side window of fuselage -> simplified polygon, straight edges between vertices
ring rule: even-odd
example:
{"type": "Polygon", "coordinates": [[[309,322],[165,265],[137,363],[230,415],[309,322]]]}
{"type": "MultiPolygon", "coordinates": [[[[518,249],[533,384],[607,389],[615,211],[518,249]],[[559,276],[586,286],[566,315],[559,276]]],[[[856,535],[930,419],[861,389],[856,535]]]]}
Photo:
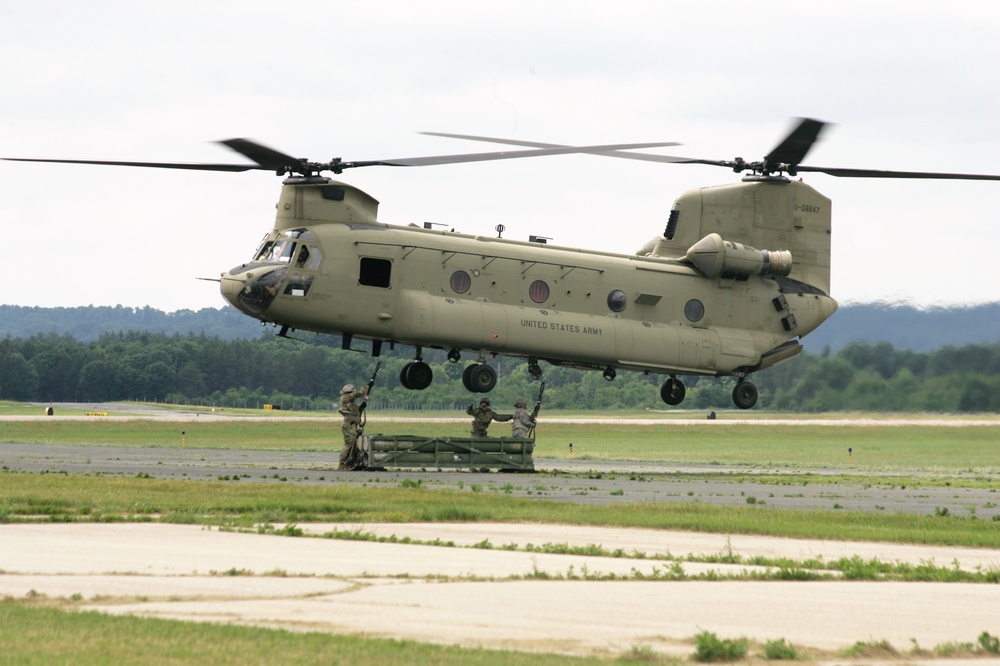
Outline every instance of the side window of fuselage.
{"type": "Polygon", "coordinates": [[[309,248],[310,253],[308,265],[305,267],[311,270],[318,270],[323,260],[323,254],[319,246],[314,245],[310,245],[309,248]]]}
{"type": "Polygon", "coordinates": [[[390,260],[375,258],[363,257],[360,261],[359,283],[363,285],[387,288],[391,285],[391,272],[392,264],[390,260]]]}
{"type": "Polygon", "coordinates": [[[294,267],[313,271],[318,270],[323,258],[322,252],[318,245],[300,243],[298,253],[295,258],[294,267]]]}

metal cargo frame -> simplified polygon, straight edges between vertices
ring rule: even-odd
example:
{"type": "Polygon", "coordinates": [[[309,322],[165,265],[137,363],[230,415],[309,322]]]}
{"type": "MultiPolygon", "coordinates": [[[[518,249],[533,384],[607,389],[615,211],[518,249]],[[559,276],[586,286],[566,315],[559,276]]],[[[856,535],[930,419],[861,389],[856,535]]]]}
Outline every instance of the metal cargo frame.
{"type": "Polygon", "coordinates": [[[362,464],[359,469],[409,468],[444,469],[496,469],[503,471],[534,472],[532,453],[535,443],[532,439],[449,437],[426,437],[403,435],[361,435],[357,444],[362,454],[362,464]]]}

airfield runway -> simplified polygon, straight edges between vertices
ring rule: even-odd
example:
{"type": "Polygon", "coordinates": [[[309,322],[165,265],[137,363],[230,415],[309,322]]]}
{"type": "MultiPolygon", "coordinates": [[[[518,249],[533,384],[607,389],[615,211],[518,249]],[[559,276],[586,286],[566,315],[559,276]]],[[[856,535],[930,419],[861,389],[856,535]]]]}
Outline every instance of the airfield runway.
{"type": "MultiPolygon", "coordinates": [[[[196,525],[140,524],[0,524],[0,596],[44,595],[75,600],[77,607],[109,612],[413,640],[487,648],[614,656],[639,647],[686,658],[694,652],[693,636],[707,630],[723,638],[746,637],[761,643],[782,638],[824,663],[843,663],[835,654],[857,642],[886,641],[902,652],[946,644],[974,643],[981,632],[1000,633],[1000,586],[992,584],[833,581],[667,580],[681,572],[691,577],[712,569],[719,577],[754,570],[754,566],[681,561],[715,555],[826,560],[848,557],[989,571],[1000,570],[1000,550],[834,542],[650,530],[521,524],[298,524],[306,534],[322,535],[337,530],[395,538],[396,543],[228,532],[196,525]],[[530,551],[523,548],[548,544],[622,550],[623,558],[530,551]],[[651,559],[669,554],[678,560],[651,559]]],[[[931,512],[944,505],[956,516],[975,506],[983,519],[998,495],[990,490],[866,488],[865,484],[788,486],[726,480],[726,470],[617,462],[535,460],[541,474],[487,474],[468,472],[332,472],[330,454],[0,444],[0,465],[12,471],[39,471],[197,479],[233,478],[280,483],[370,483],[377,473],[381,482],[416,478],[428,488],[482,486],[525,497],[581,503],[660,502],[668,512],[672,502],[697,501],[747,506],[749,496],[762,508],[856,508],[862,510],[931,512]]],[[[999,659],[976,659],[974,663],[1000,665],[999,659]]]]}

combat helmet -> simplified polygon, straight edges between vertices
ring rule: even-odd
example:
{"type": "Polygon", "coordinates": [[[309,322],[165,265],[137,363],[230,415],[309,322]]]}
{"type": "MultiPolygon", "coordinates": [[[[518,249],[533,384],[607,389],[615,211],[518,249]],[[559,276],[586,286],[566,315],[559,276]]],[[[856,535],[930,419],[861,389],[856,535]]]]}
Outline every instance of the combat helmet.
{"type": "Polygon", "coordinates": [[[341,395],[354,392],[356,389],[354,385],[352,384],[345,384],[341,391],[341,395]]]}

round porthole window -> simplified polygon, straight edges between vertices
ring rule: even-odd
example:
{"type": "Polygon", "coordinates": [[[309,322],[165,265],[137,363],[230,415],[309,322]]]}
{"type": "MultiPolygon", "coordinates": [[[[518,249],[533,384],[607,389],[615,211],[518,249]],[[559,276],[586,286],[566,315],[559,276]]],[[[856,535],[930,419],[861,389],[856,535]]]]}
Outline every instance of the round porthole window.
{"type": "Polygon", "coordinates": [[[696,299],[691,299],[686,304],[684,310],[685,315],[690,322],[699,322],[705,315],[705,308],[702,302],[696,299]]]}
{"type": "Polygon", "coordinates": [[[627,296],[622,290],[614,290],[608,294],[607,302],[609,309],[615,312],[621,312],[627,307],[627,296]]]}
{"type": "Polygon", "coordinates": [[[535,280],[529,287],[529,297],[536,303],[543,303],[549,298],[550,292],[549,286],[543,280],[535,280]]]}
{"type": "Polygon", "coordinates": [[[467,292],[471,287],[471,278],[469,274],[463,270],[458,270],[451,275],[450,282],[451,287],[456,293],[463,294],[467,292]]]}

